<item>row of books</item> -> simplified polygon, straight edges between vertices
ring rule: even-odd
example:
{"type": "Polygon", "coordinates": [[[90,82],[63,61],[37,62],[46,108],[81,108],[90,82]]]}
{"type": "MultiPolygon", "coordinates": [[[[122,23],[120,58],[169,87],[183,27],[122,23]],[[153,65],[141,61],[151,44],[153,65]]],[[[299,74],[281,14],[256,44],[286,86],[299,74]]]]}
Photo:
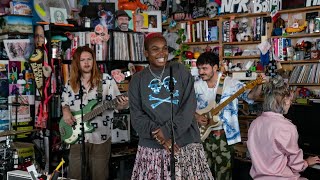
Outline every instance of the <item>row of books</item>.
{"type": "Polygon", "coordinates": [[[295,67],[291,74],[289,81],[289,83],[307,83],[309,84],[314,83],[318,84],[320,81],[320,63],[316,63],[318,64],[310,64],[295,66],[295,67]]]}
{"type": "Polygon", "coordinates": [[[108,42],[107,59],[108,60],[114,60],[133,61],[146,61],[144,54],[144,35],[141,33],[126,32],[122,32],[112,31],[114,32],[110,32],[110,38],[108,42]]]}
{"type": "Polygon", "coordinates": [[[273,56],[275,60],[282,60],[280,61],[287,60],[288,58],[288,52],[287,48],[290,47],[291,47],[291,39],[289,38],[274,38],[272,39],[273,43],[273,56]]]}
{"type": "Polygon", "coordinates": [[[180,26],[181,26],[181,28],[185,30],[186,39],[185,42],[204,42],[217,41],[218,39],[218,30],[217,21],[215,20],[202,20],[200,21],[194,22],[190,21],[186,22],[182,22],[180,26]]]}

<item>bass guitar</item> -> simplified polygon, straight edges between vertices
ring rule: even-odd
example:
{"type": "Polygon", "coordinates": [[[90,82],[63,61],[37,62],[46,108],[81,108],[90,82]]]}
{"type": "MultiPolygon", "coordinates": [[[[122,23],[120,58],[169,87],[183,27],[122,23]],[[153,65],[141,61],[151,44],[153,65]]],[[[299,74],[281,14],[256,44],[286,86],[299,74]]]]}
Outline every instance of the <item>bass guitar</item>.
{"type": "MultiPolygon", "coordinates": [[[[83,109],[83,113],[84,131],[86,133],[93,132],[95,128],[91,125],[90,120],[102,113],[106,110],[109,109],[114,109],[117,105],[117,98],[114,99],[110,101],[106,101],[101,105],[97,107],[95,107],[99,104],[99,100],[93,100],[88,103],[83,109]]],[[[61,139],[65,142],[69,144],[73,144],[78,141],[81,130],[81,110],[74,112],[72,112],[72,114],[76,120],[76,122],[71,126],[65,122],[63,118],[60,119],[59,126],[59,130],[61,135],[61,139]]],[[[127,92],[120,95],[123,96],[127,96],[127,92]]]]}
{"type": "Polygon", "coordinates": [[[221,125],[222,123],[219,118],[219,112],[226,106],[231,102],[245,91],[249,89],[253,89],[255,86],[263,83],[263,79],[262,78],[258,78],[258,79],[248,82],[244,87],[240,88],[237,92],[221,103],[217,106],[215,101],[210,103],[206,108],[196,111],[197,114],[202,115],[203,115],[208,118],[208,124],[206,125],[199,125],[199,127],[201,139],[203,141],[207,138],[211,131],[211,128],[216,127],[221,125]]]}

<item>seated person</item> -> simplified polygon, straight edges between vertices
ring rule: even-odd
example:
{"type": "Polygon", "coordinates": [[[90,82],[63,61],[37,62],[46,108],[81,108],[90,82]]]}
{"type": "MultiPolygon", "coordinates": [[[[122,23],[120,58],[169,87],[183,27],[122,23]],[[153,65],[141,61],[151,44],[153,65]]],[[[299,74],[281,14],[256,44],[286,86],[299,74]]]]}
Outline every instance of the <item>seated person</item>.
{"type": "Polygon", "coordinates": [[[282,115],[287,113],[290,107],[293,94],[289,90],[288,86],[284,81],[281,76],[277,76],[270,80],[266,85],[264,94],[263,113],[251,123],[248,133],[248,140],[247,144],[252,160],[252,166],[250,172],[251,177],[256,180],[262,179],[267,180],[281,179],[282,180],[293,180],[302,179],[299,173],[305,170],[309,166],[315,165],[316,163],[320,163],[319,157],[316,156],[303,159],[303,152],[298,145],[298,133],[295,125],[291,123],[291,121],[282,115]]]}

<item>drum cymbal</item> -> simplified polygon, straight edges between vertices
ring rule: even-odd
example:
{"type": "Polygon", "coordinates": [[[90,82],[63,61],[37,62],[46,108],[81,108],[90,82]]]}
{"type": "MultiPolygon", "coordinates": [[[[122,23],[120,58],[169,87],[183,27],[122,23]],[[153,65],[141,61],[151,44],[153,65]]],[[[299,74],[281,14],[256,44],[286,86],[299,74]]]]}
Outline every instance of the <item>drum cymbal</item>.
{"type": "Polygon", "coordinates": [[[38,129],[34,129],[30,130],[16,130],[18,131],[14,130],[11,130],[0,132],[0,137],[7,136],[15,135],[31,132],[38,131],[38,129]]]}

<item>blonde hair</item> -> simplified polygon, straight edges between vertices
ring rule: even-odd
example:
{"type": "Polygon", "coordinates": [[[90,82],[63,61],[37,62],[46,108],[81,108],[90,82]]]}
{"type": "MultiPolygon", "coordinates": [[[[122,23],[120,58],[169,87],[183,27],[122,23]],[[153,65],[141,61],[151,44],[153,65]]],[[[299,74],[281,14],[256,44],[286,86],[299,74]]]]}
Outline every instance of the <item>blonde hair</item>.
{"type": "Polygon", "coordinates": [[[80,87],[80,85],[79,81],[81,77],[82,72],[80,66],[80,57],[83,51],[84,52],[88,52],[92,55],[93,59],[93,66],[92,68],[90,82],[91,86],[95,87],[98,86],[102,78],[101,72],[99,70],[97,66],[95,53],[94,52],[92,49],[86,46],[82,46],[84,47],[78,47],[73,55],[73,57],[70,69],[70,83],[71,87],[74,92],[78,92],[80,87]]]}
{"type": "Polygon", "coordinates": [[[286,112],[285,111],[284,107],[286,98],[290,98],[292,96],[291,95],[288,84],[286,83],[285,82],[281,76],[277,75],[269,81],[269,82],[265,84],[264,93],[263,111],[272,111],[272,112],[284,114],[286,112]]]}

